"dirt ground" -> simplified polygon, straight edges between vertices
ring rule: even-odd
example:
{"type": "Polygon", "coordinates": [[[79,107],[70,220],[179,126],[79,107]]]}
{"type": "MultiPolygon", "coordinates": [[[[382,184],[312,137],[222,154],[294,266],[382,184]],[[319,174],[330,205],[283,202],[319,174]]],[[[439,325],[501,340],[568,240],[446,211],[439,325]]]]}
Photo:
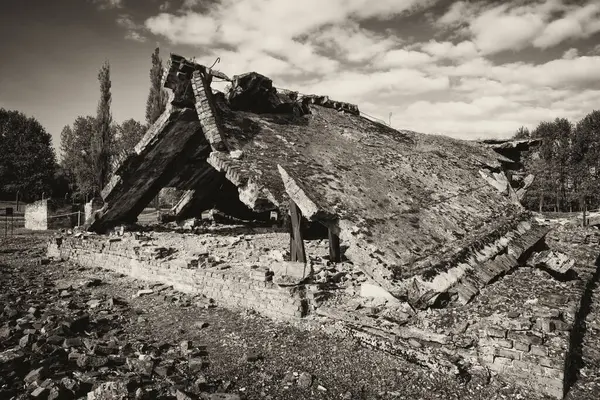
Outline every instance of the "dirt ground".
{"type": "MultiPolygon", "coordinates": [[[[103,399],[115,398],[164,399],[356,399],[541,399],[545,397],[498,381],[484,382],[479,378],[466,381],[457,377],[437,374],[403,359],[361,346],[354,340],[329,336],[317,329],[302,330],[285,323],[275,322],[248,311],[231,311],[211,303],[209,299],[182,294],[161,286],[152,287],[153,293],[137,296],[138,291],[150,288],[146,283],[99,269],[86,269],[68,262],[52,262],[41,266],[48,234],[0,237],[0,399],[21,399],[30,398],[55,399],[84,398],[103,399]],[[73,322],[89,316],[78,330],[73,322]],[[105,382],[115,382],[115,387],[109,388],[105,382]]],[[[579,378],[568,397],[572,399],[596,399],[598,393],[600,349],[589,336],[597,333],[600,310],[594,303],[590,309],[588,334],[583,338],[584,364],[579,378]]]]}

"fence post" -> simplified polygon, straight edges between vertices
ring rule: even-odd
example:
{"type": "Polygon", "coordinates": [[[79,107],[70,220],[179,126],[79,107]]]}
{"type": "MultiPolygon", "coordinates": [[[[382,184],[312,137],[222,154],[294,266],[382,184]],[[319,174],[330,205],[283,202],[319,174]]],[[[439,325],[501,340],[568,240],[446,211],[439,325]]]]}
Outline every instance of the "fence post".
{"type": "Polygon", "coordinates": [[[79,210],[78,209],[77,216],[77,225],[79,228],[80,224],[80,215],[81,211],[79,210]]]}

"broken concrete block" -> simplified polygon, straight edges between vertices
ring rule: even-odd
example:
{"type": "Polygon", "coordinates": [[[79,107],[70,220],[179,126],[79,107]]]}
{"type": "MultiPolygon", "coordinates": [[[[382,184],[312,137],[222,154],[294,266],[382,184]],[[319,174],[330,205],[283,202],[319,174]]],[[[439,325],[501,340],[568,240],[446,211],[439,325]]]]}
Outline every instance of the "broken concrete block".
{"type": "Polygon", "coordinates": [[[565,254],[559,252],[547,250],[537,253],[532,256],[530,263],[537,267],[544,267],[552,271],[561,275],[565,275],[571,270],[575,263],[575,261],[565,254]]]}
{"type": "Polygon", "coordinates": [[[360,297],[385,299],[391,302],[398,302],[400,301],[396,298],[389,292],[384,289],[380,286],[374,283],[365,282],[361,284],[360,297]]]}

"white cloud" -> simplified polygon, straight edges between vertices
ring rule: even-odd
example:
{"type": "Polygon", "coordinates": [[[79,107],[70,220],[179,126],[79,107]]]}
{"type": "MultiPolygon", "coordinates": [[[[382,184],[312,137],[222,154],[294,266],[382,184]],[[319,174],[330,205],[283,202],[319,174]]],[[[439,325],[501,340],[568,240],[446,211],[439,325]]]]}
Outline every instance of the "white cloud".
{"type": "Polygon", "coordinates": [[[447,12],[438,19],[438,23],[442,25],[453,25],[461,23],[468,19],[472,15],[475,10],[474,8],[475,4],[472,4],[465,1],[459,1],[451,4],[447,12]]]}
{"type": "Polygon", "coordinates": [[[433,62],[433,58],[429,54],[417,51],[401,49],[394,49],[381,54],[375,59],[374,59],[372,64],[380,68],[399,67],[409,68],[412,67],[416,67],[433,62]]]}
{"type": "Polygon", "coordinates": [[[251,1],[224,0],[203,12],[186,10],[178,14],[162,13],[146,20],[145,25],[154,34],[164,36],[172,43],[208,47],[231,47],[258,54],[265,53],[288,63],[291,67],[307,72],[330,73],[338,70],[339,62],[323,55],[321,51],[335,47],[348,61],[362,62],[398,43],[397,39],[374,34],[361,28],[351,19],[378,18],[389,18],[395,15],[407,13],[436,1],[406,0],[401,1],[385,0],[375,3],[365,0],[332,0],[325,2],[314,0],[295,2],[275,0],[251,1]]]}
{"type": "Polygon", "coordinates": [[[145,42],[147,40],[145,36],[140,32],[145,28],[143,26],[138,24],[134,22],[130,15],[126,14],[120,14],[116,20],[117,25],[126,29],[125,39],[141,42],[145,42]]]}
{"type": "Polygon", "coordinates": [[[449,88],[449,82],[447,77],[439,76],[430,76],[415,69],[400,68],[386,71],[380,71],[368,73],[363,73],[351,71],[345,72],[323,79],[314,80],[296,88],[301,92],[321,94],[326,94],[335,99],[358,103],[377,97],[405,96],[445,90],[449,88]]]}
{"type": "Polygon", "coordinates": [[[469,2],[462,1],[452,4],[444,15],[437,19],[436,25],[443,27],[455,27],[462,24],[465,28],[459,32],[465,33],[483,54],[492,54],[504,51],[518,51],[531,46],[543,49],[555,46],[567,40],[589,37],[600,30],[600,4],[595,0],[588,0],[580,4],[558,0],[527,1],[517,0],[512,0],[501,3],[469,2]]]}
{"type": "Polygon", "coordinates": [[[564,52],[563,57],[564,59],[568,59],[571,60],[575,58],[579,55],[579,53],[578,49],[574,48],[572,48],[564,52]]]}
{"type": "Polygon", "coordinates": [[[443,74],[455,77],[483,77],[493,79],[505,83],[520,83],[532,87],[538,87],[545,86],[553,88],[572,87],[576,86],[587,87],[592,84],[597,84],[600,80],[600,56],[580,56],[569,59],[565,58],[552,60],[541,64],[535,64],[519,62],[496,65],[486,58],[477,58],[457,65],[445,66],[433,66],[428,69],[429,73],[436,74],[443,74]]]}
{"type": "Polygon", "coordinates": [[[244,42],[247,37],[241,33],[263,38],[275,35],[287,38],[292,38],[309,33],[329,24],[342,24],[350,18],[362,19],[371,18],[387,19],[433,4],[437,0],[383,0],[376,2],[368,0],[331,0],[324,2],[320,0],[290,1],[271,0],[255,1],[224,0],[214,4],[205,13],[186,11],[181,14],[161,14],[146,21],[146,26],[155,33],[165,36],[174,43],[204,45],[219,39],[229,44],[238,45],[244,42]],[[206,26],[196,26],[201,24],[206,26]]]}
{"type": "Polygon", "coordinates": [[[401,43],[400,39],[394,36],[377,34],[362,28],[355,21],[349,21],[341,25],[330,25],[312,34],[309,38],[312,42],[326,50],[336,53],[340,53],[343,58],[351,62],[362,62],[370,60],[375,56],[386,52],[401,43]]]}
{"type": "Polygon", "coordinates": [[[128,14],[122,14],[117,17],[116,21],[118,25],[127,29],[136,29],[138,26],[128,14]]]}
{"type": "Polygon", "coordinates": [[[138,32],[134,31],[130,31],[126,33],[125,37],[126,39],[140,42],[144,42],[148,39],[142,35],[138,32]]]}
{"type": "Polygon", "coordinates": [[[546,26],[542,32],[533,42],[534,46],[542,48],[552,47],[568,39],[585,38],[590,36],[600,30],[600,3],[590,3],[581,8],[577,8],[567,13],[561,18],[551,22],[546,26]]]}
{"type": "Polygon", "coordinates": [[[145,21],[145,25],[150,31],[157,35],[161,35],[165,37],[174,44],[206,45],[214,42],[212,38],[216,33],[218,25],[212,18],[198,13],[190,13],[183,16],[162,13],[145,21]]]}
{"type": "Polygon", "coordinates": [[[481,14],[470,23],[470,29],[473,35],[473,40],[477,47],[485,54],[491,54],[505,50],[520,50],[528,46],[544,26],[544,16],[536,13],[519,9],[513,10],[509,10],[507,5],[502,5],[486,11],[481,14]]]}
{"type": "Polygon", "coordinates": [[[439,42],[434,40],[431,40],[420,47],[422,50],[439,59],[454,59],[452,60],[468,59],[476,57],[478,53],[477,49],[474,43],[470,41],[463,41],[457,44],[452,43],[447,41],[443,42],[439,42]]]}
{"type": "Polygon", "coordinates": [[[537,65],[521,63],[515,63],[495,66],[489,71],[490,75],[505,82],[518,82],[542,86],[546,86],[555,88],[580,86],[584,87],[589,84],[600,82],[600,56],[584,56],[571,59],[556,59],[543,64],[537,65]]]}
{"type": "MultiPolygon", "coordinates": [[[[595,30],[593,7],[566,5],[559,0],[492,2],[456,2],[440,17],[435,26],[444,28],[444,35],[428,37],[421,42],[408,44],[409,40],[385,32],[368,29],[364,19],[389,19],[395,16],[399,25],[415,10],[434,3],[415,0],[370,2],[363,0],[308,0],[302,3],[278,0],[223,0],[216,4],[191,0],[177,12],[163,12],[145,21],[145,28],[175,44],[199,47],[198,61],[210,66],[216,57],[222,58],[218,68],[229,75],[255,71],[272,78],[276,86],[310,93],[327,95],[334,99],[358,104],[361,110],[387,121],[388,112],[393,112],[394,127],[466,138],[489,137],[509,137],[520,126],[534,127],[540,121],[562,116],[573,119],[580,118],[596,106],[600,99],[600,55],[580,56],[582,49],[575,43],[558,59],[537,63],[523,61],[499,64],[490,56],[498,52],[545,46],[575,38],[595,30]],[[552,34],[554,21],[565,19],[581,21],[581,33],[571,30],[561,37],[552,34]]],[[[122,27],[136,27],[122,20],[122,27]]]]}

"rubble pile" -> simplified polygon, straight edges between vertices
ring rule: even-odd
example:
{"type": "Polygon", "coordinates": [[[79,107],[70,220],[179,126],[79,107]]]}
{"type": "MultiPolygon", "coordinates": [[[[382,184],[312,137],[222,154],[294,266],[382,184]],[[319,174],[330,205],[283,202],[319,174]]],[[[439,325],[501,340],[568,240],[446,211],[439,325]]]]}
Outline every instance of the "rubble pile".
{"type": "MultiPolygon", "coordinates": [[[[127,298],[97,297],[91,295],[91,289],[104,284],[101,279],[89,279],[74,283],[65,283],[37,273],[36,269],[22,263],[20,267],[10,268],[3,266],[2,277],[3,289],[1,294],[3,307],[0,311],[0,398],[8,399],[26,392],[30,398],[50,400],[75,399],[86,395],[89,400],[134,398],[139,399],[238,399],[239,395],[219,393],[220,382],[210,382],[202,377],[202,372],[209,368],[209,354],[201,344],[188,341],[181,343],[151,343],[129,338],[122,329],[132,312],[127,298]]],[[[172,292],[168,287],[155,287],[154,290],[139,291],[138,295],[157,293],[185,307],[195,303],[193,298],[172,292]]],[[[48,266],[47,259],[42,259],[44,268],[48,266]]],[[[74,271],[81,268],[73,265],[74,271]]]]}
{"type": "MultiPolygon", "coordinates": [[[[208,209],[215,208],[230,216],[244,220],[268,220],[271,210],[286,219],[290,201],[298,207],[305,221],[322,224],[347,247],[345,254],[364,273],[398,297],[405,288],[405,280],[421,275],[438,274],[438,265],[449,264],[438,255],[451,257],[454,250],[472,249],[480,241],[530,217],[523,211],[504,173],[501,161],[503,156],[482,145],[443,137],[395,130],[361,116],[356,106],[330,99],[326,96],[308,95],[276,88],[269,78],[254,72],[231,77],[176,55],[171,55],[163,81],[171,96],[169,109],[149,130],[131,155],[120,162],[110,183],[103,190],[104,206],[89,223],[92,230],[102,232],[118,224],[130,222],[140,213],[143,203],[154,197],[161,185],[185,190],[185,194],[174,208],[172,217],[180,221],[199,216],[208,209]],[[231,81],[225,94],[211,89],[212,78],[231,81]]],[[[466,284],[456,288],[462,301],[468,301],[477,290],[466,284]]]]}

